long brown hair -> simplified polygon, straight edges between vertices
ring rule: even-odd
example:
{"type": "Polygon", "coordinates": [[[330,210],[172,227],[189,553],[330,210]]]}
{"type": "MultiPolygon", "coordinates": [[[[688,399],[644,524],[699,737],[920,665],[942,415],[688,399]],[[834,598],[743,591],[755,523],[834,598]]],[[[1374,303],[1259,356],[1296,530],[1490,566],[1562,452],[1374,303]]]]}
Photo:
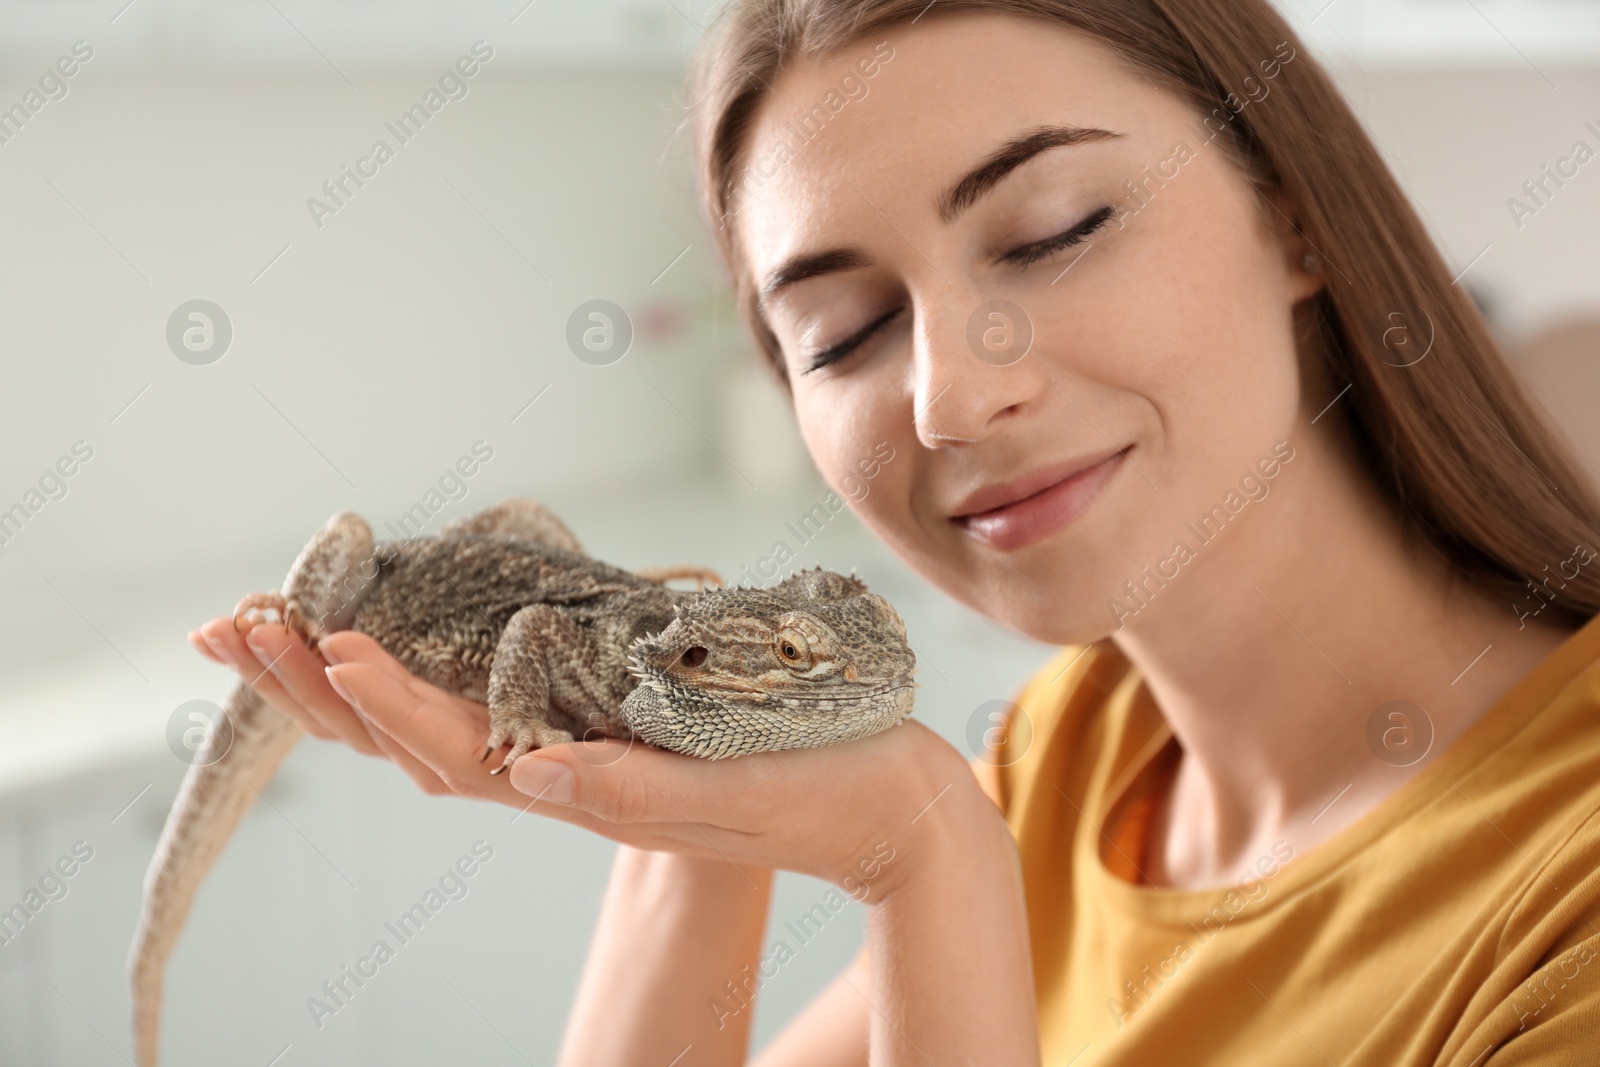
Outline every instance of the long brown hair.
{"type": "Polygon", "coordinates": [[[690,74],[692,120],[703,210],[714,233],[743,317],[781,377],[784,363],[777,341],[756,311],[754,286],[737,253],[732,204],[753,118],[779,73],[795,58],[821,56],[893,27],[963,11],[1010,14],[1089,34],[1118,51],[1135,70],[1193,104],[1230,158],[1258,188],[1280,192],[1301,235],[1320,255],[1328,282],[1311,301],[1310,313],[1331,380],[1350,385],[1334,408],[1349,430],[1359,455],[1389,501],[1466,580],[1531,615],[1573,626],[1589,620],[1600,606],[1600,502],[1569,448],[1524,390],[1474,303],[1462,292],[1402,191],[1332,81],[1267,0],[936,0],[729,0],[690,74]],[[1246,107],[1240,103],[1285,43],[1295,51],[1274,73],[1273,101],[1246,107]]]}

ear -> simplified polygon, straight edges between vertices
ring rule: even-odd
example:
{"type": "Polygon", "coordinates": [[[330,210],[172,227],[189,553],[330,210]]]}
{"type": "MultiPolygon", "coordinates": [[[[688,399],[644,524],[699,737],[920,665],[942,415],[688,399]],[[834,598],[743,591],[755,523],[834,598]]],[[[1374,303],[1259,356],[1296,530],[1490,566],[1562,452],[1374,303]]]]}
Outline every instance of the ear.
{"type": "Polygon", "coordinates": [[[1314,295],[1322,289],[1326,282],[1325,271],[1329,269],[1321,254],[1304,236],[1300,228],[1297,211],[1281,188],[1275,187],[1261,194],[1266,202],[1263,207],[1271,233],[1280,250],[1281,261],[1286,273],[1286,279],[1293,301],[1297,303],[1314,295]]]}

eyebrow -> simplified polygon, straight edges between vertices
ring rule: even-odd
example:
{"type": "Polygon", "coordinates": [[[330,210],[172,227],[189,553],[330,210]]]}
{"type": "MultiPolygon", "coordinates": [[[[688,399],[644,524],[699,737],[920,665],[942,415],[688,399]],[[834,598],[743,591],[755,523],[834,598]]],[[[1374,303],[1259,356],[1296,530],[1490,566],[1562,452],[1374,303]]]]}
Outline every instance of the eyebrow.
{"type": "Polygon", "coordinates": [[[850,248],[840,248],[817,253],[803,254],[787,260],[769,274],[761,289],[759,302],[763,304],[782,289],[816,276],[845,271],[868,265],[872,262],[862,250],[850,248]]]}
{"type": "MultiPolygon", "coordinates": [[[[1122,134],[1098,128],[1051,125],[1031,128],[1016,135],[998,147],[935,199],[935,207],[941,221],[948,224],[985,195],[1014,170],[1044,151],[1119,138],[1122,134]]],[[[813,277],[850,270],[871,264],[870,258],[858,248],[838,248],[816,253],[805,253],[785,261],[768,274],[760,289],[758,307],[783,289],[813,277]]]]}
{"type": "Polygon", "coordinates": [[[1068,147],[1122,137],[1121,134],[1101,129],[1070,126],[1042,126],[1018,134],[995,150],[974,168],[951,186],[936,202],[940,220],[948,224],[989,191],[1015,169],[1044,151],[1058,147],[1068,147]]]}

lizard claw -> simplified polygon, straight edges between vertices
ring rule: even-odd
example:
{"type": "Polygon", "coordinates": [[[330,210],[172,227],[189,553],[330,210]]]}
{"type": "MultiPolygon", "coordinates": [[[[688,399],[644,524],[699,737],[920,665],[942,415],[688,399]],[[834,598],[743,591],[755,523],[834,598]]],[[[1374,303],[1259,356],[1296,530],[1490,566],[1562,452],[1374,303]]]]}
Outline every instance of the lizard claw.
{"type": "Polygon", "coordinates": [[[287,605],[284,615],[284,622],[288,630],[299,635],[308,645],[313,643],[311,639],[310,628],[295,603],[291,601],[287,605]]]}
{"type": "Polygon", "coordinates": [[[240,600],[233,614],[234,631],[239,632],[241,619],[248,618],[253,622],[261,621],[269,612],[275,614],[285,627],[308,644],[312,643],[312,629],[294,602],[289,601],[277,592],[248,594],[240,600]]]}
{"type": "Polygon", "coordinates": [[[489,772],[493,776],[504,772],[518,759],[531,750],[557,744],[572,743],[576,738],[568,731],[550,726],[540,720],[499,712],[491,706],[491,731],[481,764],[493,752],[509,741],[512,746],[500,766],[489,772]]]}

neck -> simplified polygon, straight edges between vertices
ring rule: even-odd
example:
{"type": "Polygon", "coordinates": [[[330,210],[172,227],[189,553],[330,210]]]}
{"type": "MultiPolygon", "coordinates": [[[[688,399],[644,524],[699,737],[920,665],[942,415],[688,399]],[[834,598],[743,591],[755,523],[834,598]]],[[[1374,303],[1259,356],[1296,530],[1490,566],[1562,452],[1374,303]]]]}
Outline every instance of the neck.
{"type": "Polygon", "coordinates": [[[1570,629],[1519,619],[1515,611],[1466,585],[1386,507],[1341,440],[1302,424],[1294,441],[1297,453],[1247,520],[1232,526],[1113,639],[1140,672],[1183,750],[1178,770],[1153,819],[1147,875],[1157,884],[1191,886],[1227,883],[1285,839],[1298,856],[1371,810],[1432,761],[1568,636],[1570,629]]]}

